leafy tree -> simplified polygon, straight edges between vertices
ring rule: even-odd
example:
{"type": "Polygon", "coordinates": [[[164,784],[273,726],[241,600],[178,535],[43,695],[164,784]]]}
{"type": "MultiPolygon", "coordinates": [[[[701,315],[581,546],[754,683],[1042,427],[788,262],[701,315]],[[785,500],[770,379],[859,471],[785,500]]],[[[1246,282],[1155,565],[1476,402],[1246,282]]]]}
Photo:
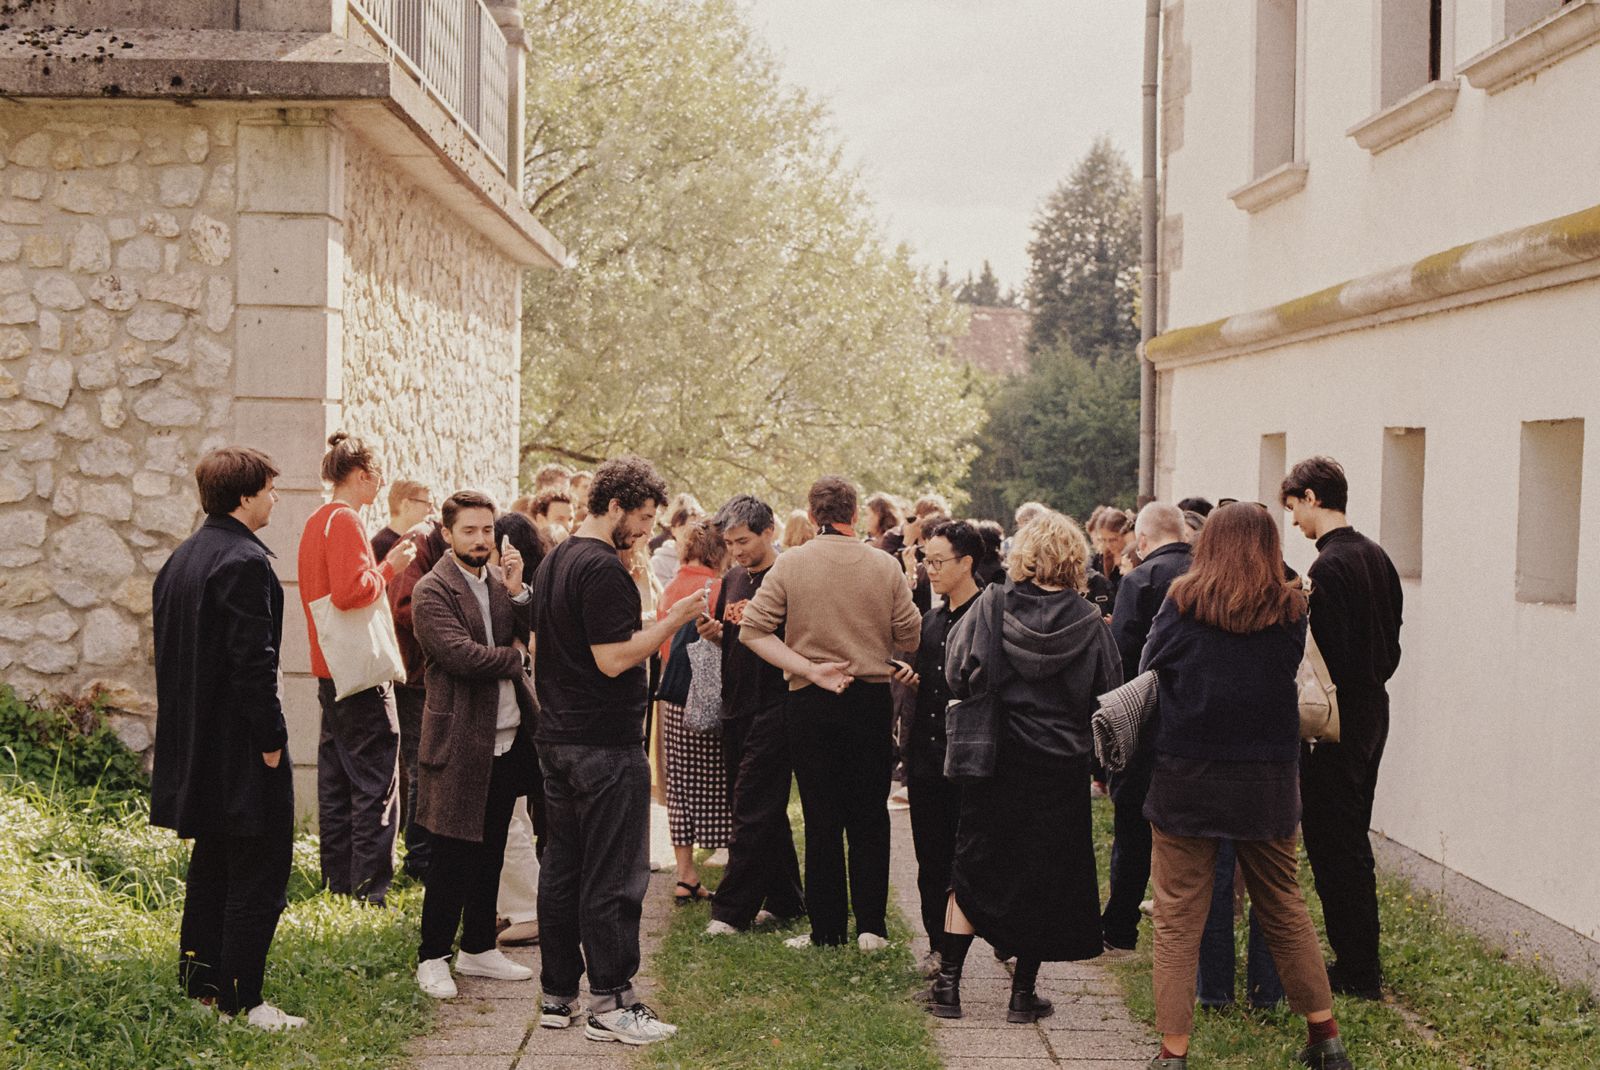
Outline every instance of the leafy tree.
{"type": "Polygon", "coordinates": [[[1138,286],[1139,228],[1131,171],[1107,139],[1100,139],[1049,199],[1034,225],[1027,293],[1033,313],[1029,373],[1007,381],[987,400],[985,425],[974,441],[979,450],[966,486],[976,514],[1008,522],[1017,504],[1034,498],[1082,520],[1097,503],[1132,505],[1137,486],[1139,374],[1135,350],[1138,339],[1135,298],[1138,286]]]}
{"type": "Polygon", "coordinates": [[[574,254],[568,271],[529,273],[524,294],[523,471],[551,457],[586,465],[628,450],[652,458],[672,484],[711,502],[735,490],[755,490],[792,502],[819,472],[841,471],[871,486],[955,488],[970,459],[982,403],[946,354],[961,317],[951,299],[878,233],[855,175],[843,164],[819,106],[782,85],[770,54],[752,38],[737,0],[529,0],[526,16],[533,42],[528,80],[527,202],[574,254]]]}
{"type": "Polygon", "coordinates": [[[999,281],[992,269],[990,262],[986,258],[983,262],[981,274],[975,282],[970,273],[956,293],[955,298],[958,302],[980,306],[997,306],[1004,303],[1001,293],[999,281]]]}
{"type": "Polygon", "coordinates": [[[974,464],[969,483],[973,513],[1009,523],[1013,510],[1025,500],[1038,500],[1082,521],[1097,504],[1132,505],[1137,486],[1138,430],[1138,363],[1132,354],[1109,354],[1093,364],[1063,346],[1035,356],[1030,374],[1006,381],[990,404],[987,419],[979,437],[984,447],[974,464]]]}
{"type": "Polygon", "coordinates": [[[1031,264],[1026,286],[1027,303],[1033,313],[1029,350],[1040,353],[1064,342],[1076,353],[1094,362],[1105,353],[1130,353],[1140,340],[1135,305],[1139,283],[1140,221],[1134,177],[1124,157],[1105,136],[1100,138],[1062,184],[1049,195],[1033,226],[1034,235],[1028,246],[1031,264]]]}

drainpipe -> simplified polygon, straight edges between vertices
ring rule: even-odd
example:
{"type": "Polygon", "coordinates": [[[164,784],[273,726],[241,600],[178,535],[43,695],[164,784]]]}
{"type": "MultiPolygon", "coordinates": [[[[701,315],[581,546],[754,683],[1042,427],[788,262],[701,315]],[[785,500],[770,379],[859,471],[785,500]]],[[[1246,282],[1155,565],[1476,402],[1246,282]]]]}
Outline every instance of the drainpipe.
{"type": "Polygon", "coordinates": [[[1139,468],[1138,491],[1141,501],[1152,500],[1155,494],[1156,396],[1156,373],[1145,354],[1146,344],[1157,334],[1158,284],[1157,244],[1158,204],[1157,169],[1158,77],[1160,57],[1160,25],[1162,0],[1146,0],[1143,93],[1143,147],[1141,263],[1142,298],[1141,305],[1139,468]]]}

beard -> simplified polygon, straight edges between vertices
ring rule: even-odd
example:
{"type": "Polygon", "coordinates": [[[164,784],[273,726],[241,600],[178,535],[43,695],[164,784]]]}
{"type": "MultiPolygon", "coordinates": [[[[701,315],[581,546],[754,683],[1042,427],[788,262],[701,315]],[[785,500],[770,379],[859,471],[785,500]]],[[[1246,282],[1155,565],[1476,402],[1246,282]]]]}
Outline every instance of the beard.
{"type": "Polygon", "coordinates": [[[638,540],[639,536],[628,530],[625,521],[619,521],[617,525],[612,531],[611,540],[616,550],[630,550],[638,540]]]}
{"type": "Polygon", "coordinates": [[[490,551],[485,550],[479,553],[472,553],[460,551],[456,551],[455,555],[460,562],[473,569],[482,568],[487,564],[490,558],[490,551]]]}

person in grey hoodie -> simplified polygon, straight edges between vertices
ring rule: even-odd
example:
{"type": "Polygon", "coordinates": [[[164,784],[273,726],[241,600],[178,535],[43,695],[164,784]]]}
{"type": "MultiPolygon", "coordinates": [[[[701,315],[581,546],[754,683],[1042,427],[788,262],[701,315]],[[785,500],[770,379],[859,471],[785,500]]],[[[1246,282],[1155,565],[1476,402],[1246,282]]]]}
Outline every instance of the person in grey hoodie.
{"type": "Polygon", "coordinates": [[[1089,722],[1099,696],[1122,683],[1122,665],[1100,611],[1084,598],[1088,544],[1080,528],[1066,516],[1047,510],[1019,533],[1008,562],[1008,581],[988,587],[948,638],[945,677],[957,699],[982,693],[995,680],[1005,723],[992,778],[963,785],[950,900],[945,919],[941,970],[927,994],[930,1011],[941,1018],[962,1017],[959,986],[966,954],[976,934],[1016,962],[1007,1021],[1024,1024],[1052,1014],[1052,1004],[1034,991],[1040,962],[1089,959],[1101,954],[1098,883],[1092,838],[1088,774],[1093,748],[1089,722]],[[1004,598],[999,664],[989,663],[994,601],[1004,598]]]}

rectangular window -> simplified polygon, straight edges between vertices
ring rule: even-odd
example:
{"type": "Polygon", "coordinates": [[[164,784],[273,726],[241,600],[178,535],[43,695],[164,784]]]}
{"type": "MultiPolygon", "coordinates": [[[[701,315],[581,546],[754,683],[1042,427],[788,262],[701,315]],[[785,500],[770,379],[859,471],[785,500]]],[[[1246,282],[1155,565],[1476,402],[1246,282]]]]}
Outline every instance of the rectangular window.
{"type": "Polygon", "coordinates": [[[1285,521],[1285,515],[1279,495],[1287,470],[1286,433],[1274,433],[1261,435],[1259,456],[1258,501],[1268,506],[1273,515],[1278,518],[1281,532],[1285,521]]]}
{"type": "Polygon", "coordinates": [[[1421,578],[1423,558],[1423,504],[1426,431],[1422,428],[1392,427],[1386,429],[1383,445],[1382,491],[1379,540],[1402,577],[1421,578]]]}
{"type": "Polygon", "coordinates": [[[1524,422],[1522,426],[1518,510],[1516,593],[1518,601],[1571,604],[1576,602],[1578,567],[1584,426],[1582,419],[1524,422]]]}
{"type": "Polygon", "coordinates": [[[1570,0],[1498,0],[1501,10],[1501,38],[1513,36],[1529,26],[1553,14],[1566,4],[1570,0]]]}
{"type": "Polygon", "coordinates": [[[1439,78],[1445,65],[1443,56],[1444,0],[1380,0],[1378,34],[1378,87],[1379,109],[1387,108],[1439,78]]]}
{"type": "Polygon", "coordinates": [[[1297,158],[1299,39],[1299,0],[1256,0],[1255,19],[1254,106],[1253,177],[1258,178],[1297,158]]]}

